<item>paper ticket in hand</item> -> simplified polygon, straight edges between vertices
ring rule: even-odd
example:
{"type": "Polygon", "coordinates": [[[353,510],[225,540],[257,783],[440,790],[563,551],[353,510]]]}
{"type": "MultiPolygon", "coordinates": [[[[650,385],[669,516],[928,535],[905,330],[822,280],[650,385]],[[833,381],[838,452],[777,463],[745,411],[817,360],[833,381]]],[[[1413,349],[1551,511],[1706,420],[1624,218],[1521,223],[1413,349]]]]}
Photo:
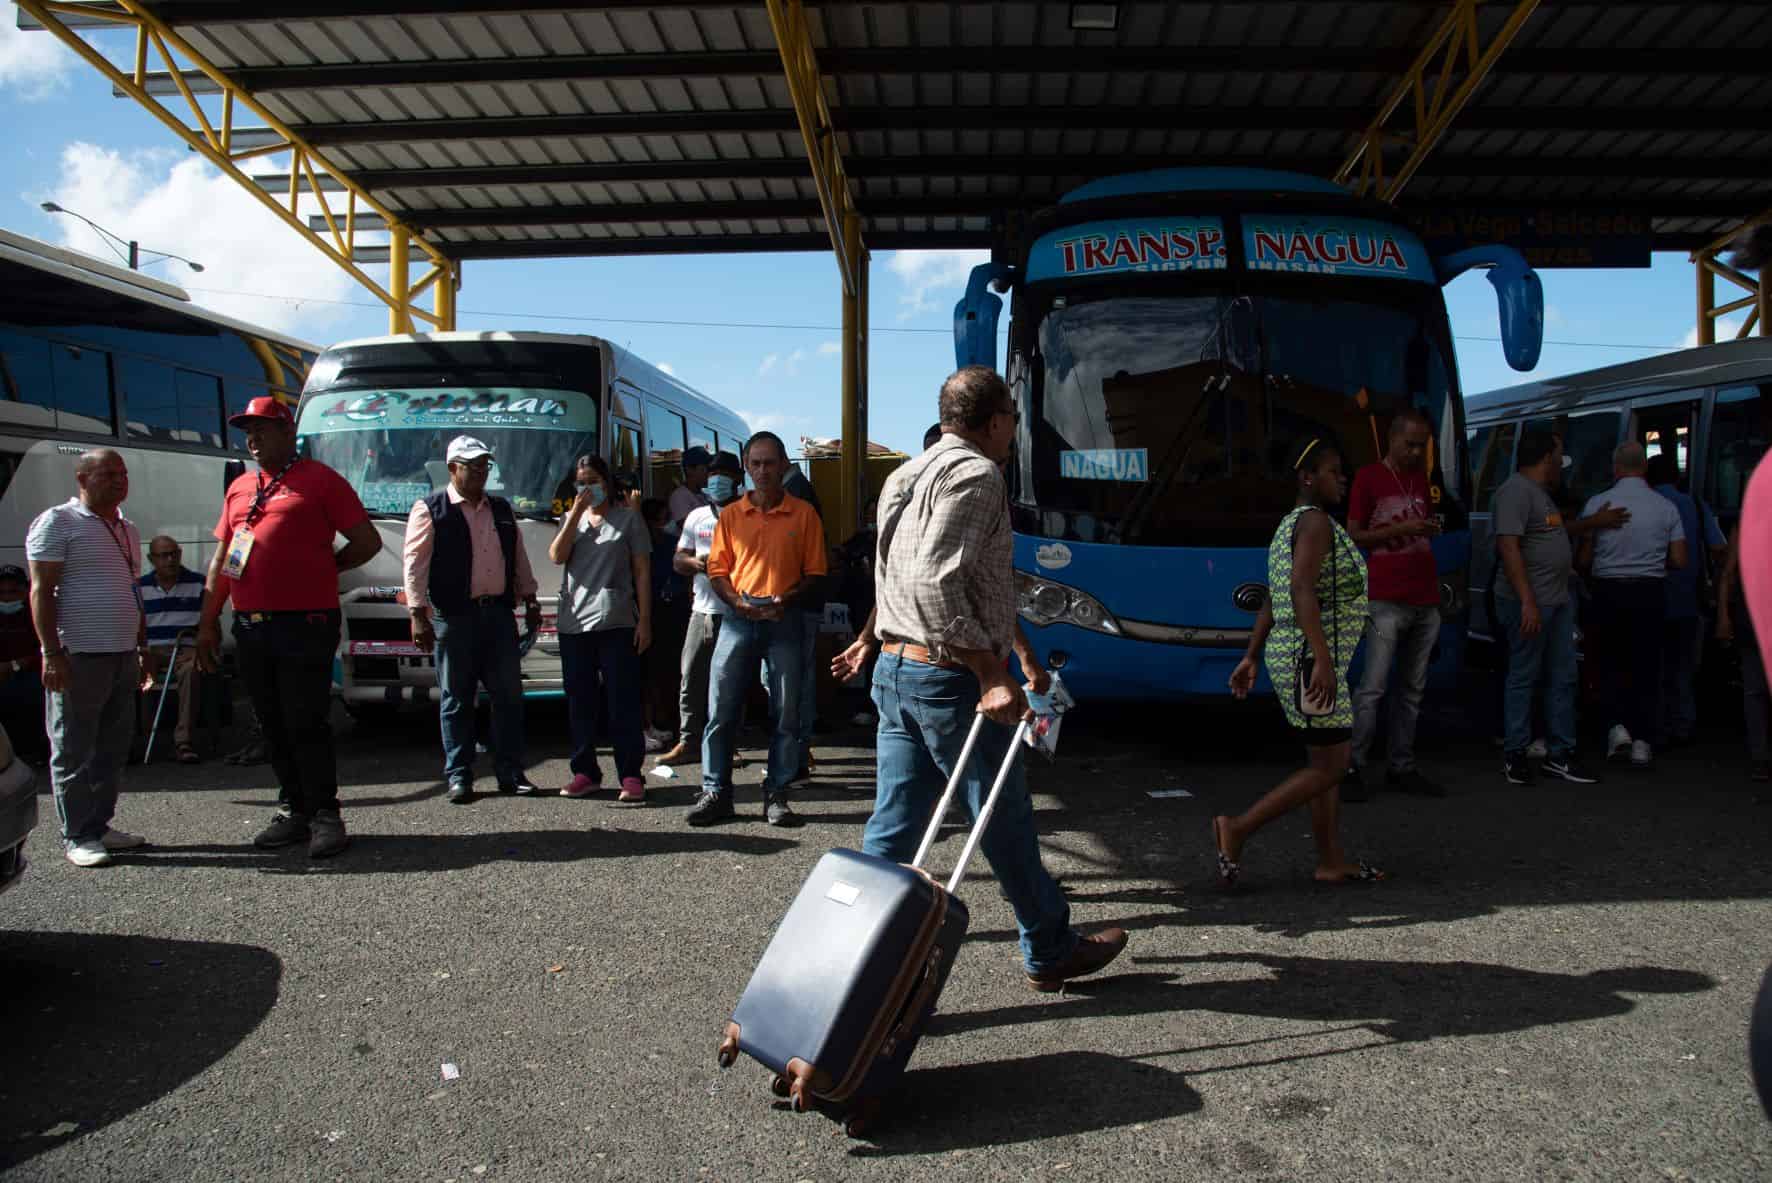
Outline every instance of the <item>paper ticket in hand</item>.
{"type": "Polygon", "coordinates": [[[1060,676],[1054,672],[1047,693],[1029,692],[1026,697],[1035,718],[1026,733],[1026,744],[1051,759],[1055,757],[1058,737],[1063,715],[1075,704],[1060,676]]]}

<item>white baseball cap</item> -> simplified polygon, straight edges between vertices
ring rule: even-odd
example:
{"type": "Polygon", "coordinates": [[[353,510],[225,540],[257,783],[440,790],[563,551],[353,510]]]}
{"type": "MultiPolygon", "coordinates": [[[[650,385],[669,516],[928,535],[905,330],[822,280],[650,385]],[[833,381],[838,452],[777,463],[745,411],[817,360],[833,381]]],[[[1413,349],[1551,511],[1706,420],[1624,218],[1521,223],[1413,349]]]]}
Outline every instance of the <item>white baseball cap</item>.
{"type": "Polygon", "coordinates": [[[481,457],[489,457],[493,455],[492,449],[479,439],[465,435],[454,438],[447,447],[446,456],[446,463],[468,462],[481,457]]]}

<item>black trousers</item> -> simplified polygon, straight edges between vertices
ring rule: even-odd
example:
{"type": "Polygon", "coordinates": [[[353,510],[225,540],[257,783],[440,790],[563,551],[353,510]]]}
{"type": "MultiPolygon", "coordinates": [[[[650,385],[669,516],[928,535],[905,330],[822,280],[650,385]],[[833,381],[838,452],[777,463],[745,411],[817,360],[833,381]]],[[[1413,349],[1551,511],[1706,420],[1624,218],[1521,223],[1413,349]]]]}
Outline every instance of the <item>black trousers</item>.
{"type": "Polygon", "coordinates": [[[1662,635],[1666,616],[1664,580],[1655,578],[1597,579],[1590,580],[1596,626],[1583,649],[1587,659],[1596,661],[1605,726],[1622,723],[1636,740],[1653,742],[1659,738],[1662,667],[1662,635]]]}
{"type": "Polygon", "coordinates": [[[262,727],[270,762],[280,784],[279,804],[291,814],[308,817],[321,810],[338,810],[339,804],[335,747],[330,723],[332,669],[340,638],[340,612],[336,611],[236,614],[234,629],[240,667],[252,704],[262,727]]]}

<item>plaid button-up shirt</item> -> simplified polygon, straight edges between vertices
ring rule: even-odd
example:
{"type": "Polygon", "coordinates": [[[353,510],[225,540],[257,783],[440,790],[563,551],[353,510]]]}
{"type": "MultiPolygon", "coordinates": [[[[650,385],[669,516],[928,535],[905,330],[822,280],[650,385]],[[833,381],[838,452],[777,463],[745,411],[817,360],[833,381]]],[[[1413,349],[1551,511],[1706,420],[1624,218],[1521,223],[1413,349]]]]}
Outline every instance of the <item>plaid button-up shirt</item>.
{"type": "Polygon", "coordinates": [[[908,642],[926,647],[940,659],[951,659],[951,649],[987,650],[1004,657],[1011,647],[1016,609],[1012,539],[1005,484],[997,466],[971,444],[951,434],[890,475],[880,494],[876,632],[882,642],[908,642]]]}

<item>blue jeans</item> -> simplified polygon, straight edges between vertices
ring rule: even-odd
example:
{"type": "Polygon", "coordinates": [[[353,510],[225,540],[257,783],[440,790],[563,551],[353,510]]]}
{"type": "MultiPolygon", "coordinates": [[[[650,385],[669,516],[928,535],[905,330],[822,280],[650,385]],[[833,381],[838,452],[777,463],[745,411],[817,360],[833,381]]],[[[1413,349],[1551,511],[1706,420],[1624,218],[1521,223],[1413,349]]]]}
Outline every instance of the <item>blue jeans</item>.
{"type": "MultiPolygon", "coordinates": [[[[798,694],[799,718],[798,737],[801,749],[796,767],[805,763],[805,754],[812,742],[817,716],[817,661],[816,644],[823,618],[821,610],[802,612],[803,630],[801,656],[799,669],[800,689],[798,694]]],[[[766,686],[771,675],[765,664],[764,681],[766,686]]]]}
{"type": "Polygon", "coordinates": [[[642,665],[634,647],[635,629],[628,627],[559,635],[559,641],[573,749],[570,761],[571,772],[602,782],[596,756],[599,692],[603,696],[618,779],[640,778],[644,756],[642,728],[642,665]]]}
{"type": "MultiPolygon", "coordinates": [[[[863,837],[863,853],[903,863],[913,857],[964,746],[980,697],[977,680],[970,671],[938,668],[881,652],[875,670],[872,695],[880,717],[877,729],[877,798],[863,837]]],[[[1041,862],[1031,800],[1019,760],[1007,780],[980,846],[1016,916],[1023,959],[1030,974],[1053,969],[1070,957],[1079,938],[1070,926],[1068,902],[1041,862]]],[[[986,721],[958,791],[971,818],[976,819],[1015,733],[1009,728],[986,721]]]]}
{"type": "Polygon", "coordinates": [[[120,653],[75,653],[67,658],[67,685],[63,691],[48,694],[47,715],[54,799],[66,846],[100,840],[111,824],[120,791],[120,780],[133,737],[136,696],[140,676],[137,655],[133,650],[120,653]]]}
{"type": "Polygon", "coordinates": [[[1575,605],[1572,599],[1554,608],[1540,608],[1541,630],[1531,638],[1521,636],[1522,607],[1518,599],[1497,595],[1496,605],[1509,645],[1509,662],[1504,700],[1505,752],[1522,757],[1531,742],[1532,705],[1541,674],[1546,674],[1545,700],[1548,731],[1547,750],[1549,757],[1565,761],[1575,753],[1577,668],[1575,645],[1575,605]]]}
{"type": "Polygon", "coordinates": [[[471,607],[466,613],[435,616],[437,678],[441,693],[440,713],[445,779],[450,783],[472,783],[475,752],[475,708],[479,684],[484,684],[491,699],[493,768],[500,784],[514,783],[523,775],[523,703],[516,620],[510,607],[496,604],[471,607]]]}
{"type": "Polygon", "coordinates": [[[1364,767],[1378,728],[1378,715],[1395,662],[1397,682],[1389,708],[1388,760],[1391,769],[1402,773],[1415,767],[1414,744],[1421,703],[1433,650],[1441,625],[1439,609],[1434,605],[1421,606],[1374,600],[1369,603],[1365,642],[1365,662],[1361,682],[1354,696],[1354,721],[1352,735],[1352,758],[1354,765],[1364,767]]]}
{"type": "Polygon", "coordinates": [[[735,615],[722,620],[710,670],[709,720],[703,739],[703,790],[730,794],[733,752],[746,692],[758,677],[759,663],[765,663],[773,729],[764,787],[766,794],[784,793],[800,761],[800,708],[802,653],[805,631],[800,612],[789,610],[781,621],[751,621],[735,615]]]}

